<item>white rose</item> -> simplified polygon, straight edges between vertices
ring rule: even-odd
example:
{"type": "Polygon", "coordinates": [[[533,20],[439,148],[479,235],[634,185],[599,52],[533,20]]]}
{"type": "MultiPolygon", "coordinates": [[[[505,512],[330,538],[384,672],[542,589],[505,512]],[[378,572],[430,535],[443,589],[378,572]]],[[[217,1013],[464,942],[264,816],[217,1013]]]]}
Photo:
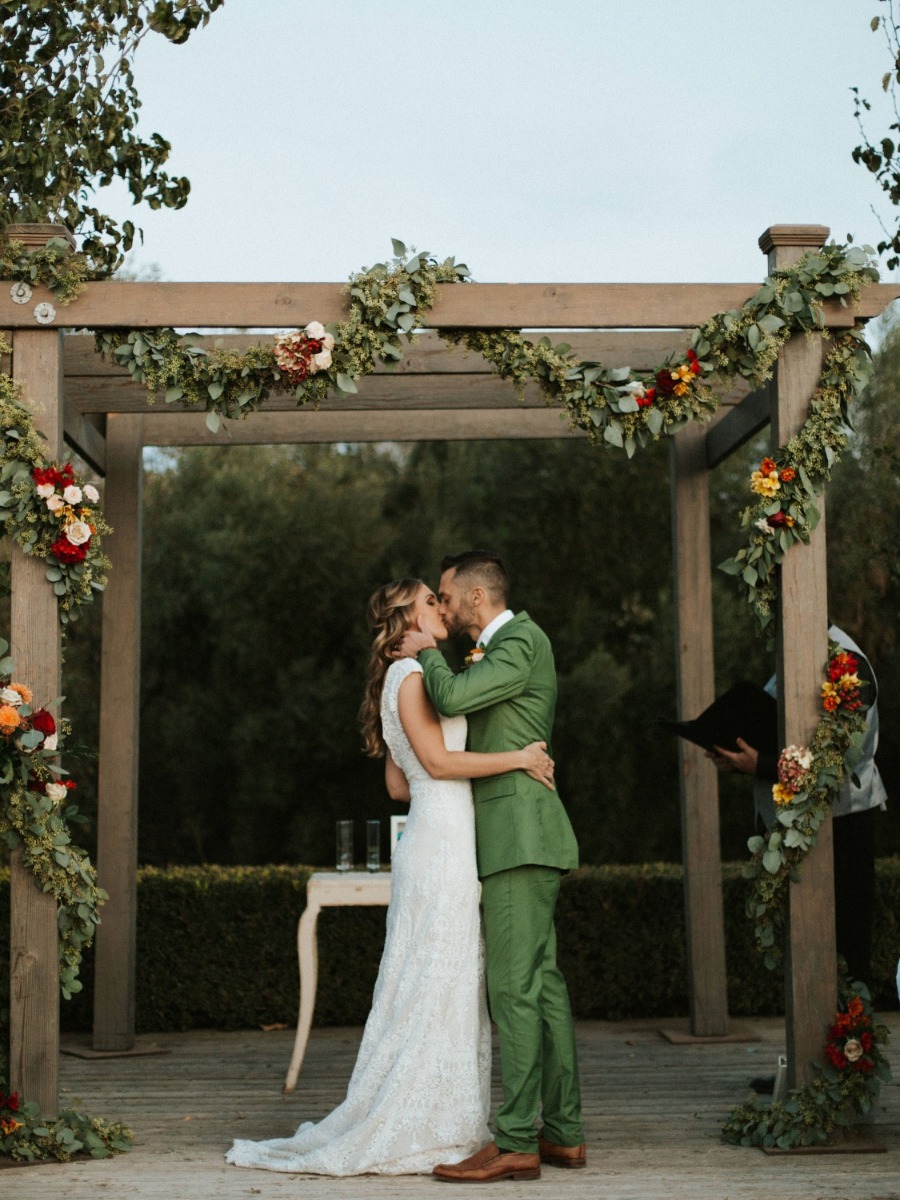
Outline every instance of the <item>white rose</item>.
{"type": "Polygon", "coordinates": [[[333,350],[335,343],[335,338],[329,333],[325,332],[321,339],[323,344],[323,350],[333,350]]]}
{"type": "Polygon", "coordinates": [[[38,496],[46,500],[54,494],[55,489],[53,484],[48,483],[46,484],[38,485],[36,489],[38,496]]]}
{"type": "Polygon", "coordinates": [[[317,369],[326,369],[332,364],[332,355],[330,349],[323,349],[322,351],[313,356],[313,361],[316,365],[317,369]]]}
{"type": "Polygon", "coordinates": [[[74,505],[79,504],[82,500],[82,490],[78,486],[71,485],[66,487],[63,493],[63,497],[66,503],[70,505],[74,505]]]}
{"type": "Polygon", "coordinates": [[[57,494],[53,494],[46,501],[47,508],[52,512],[56,512],[65,507],[65,503],[62,497],[57,494]]]}
{"type": "Polygon", "coordinates": [[[49,751],[56,751],[58,744],[58,735],[55,731],[54,733],[46,736],[42,745],[42,749],[49,751]]]}
{"type": "Polygon", "coordinates": [[[325,336],[325,328],[320,322],[315,321],[308,324],[305,328],[305,332],[309,338],[320,339],[325,336]]]}
{"type": "Polygon", "coordinates": [[[97,489],[92,485],[89,484],[84,487],[83,492],[86,499],[92,503],[97,503],[100,497],[97,489]]]}
{"type": "Polygon", "coordinates": [[[774,529],[765,518],[761,518],[754,522],[755,526],[767,535],[774,533],[774,529]]]}
{"type": "Polygon", "coordinates": [[[630,381],[622,390],[635,397],[643,398],[645,394],[645,385],[639,381],[630,381]]]}
{"type": "Polygon", "coordinates": [[[63,800],[66,796],[68,790],[62,783],[46,783],[46,793],[47,797],[55,802],[63,800]]]}
{"type": "Polygon", "coordinates": [[[0,702],[15,707],[19,707],[22,702],[22,696],[15,690],[7,687],[0,690],[0,702]]]}
{"type": "Polygon", "coordinates": [[[844,1052],[845,1056],[849,1062],[854,1062],[861,1058],[864,1052],[862,1045],[858,1039],[852,1038],[847,1040],[844,1046],[844,1052]]]}
{"type": "Polygon", "coordinates": [[[92,535],[90,527],[84,521],[73,521],[64,527],[64,533],[71,544],[78,546],[83,544],[90,540],[92,535]]]}

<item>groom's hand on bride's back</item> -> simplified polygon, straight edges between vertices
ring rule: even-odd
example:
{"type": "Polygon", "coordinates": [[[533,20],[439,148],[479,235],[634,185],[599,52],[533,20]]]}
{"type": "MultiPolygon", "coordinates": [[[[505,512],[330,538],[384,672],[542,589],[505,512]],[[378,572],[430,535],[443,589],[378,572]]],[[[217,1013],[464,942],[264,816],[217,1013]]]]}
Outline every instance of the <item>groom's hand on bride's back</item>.
{"type": "Polygon", "coordinates": [[[393,652],[393,657],[397,658],[416,657],[419,652],[427,648],[437,648],[437,642],[431,634],[415,629],[409,629],[405,634],[400,642],[393,652]]]}

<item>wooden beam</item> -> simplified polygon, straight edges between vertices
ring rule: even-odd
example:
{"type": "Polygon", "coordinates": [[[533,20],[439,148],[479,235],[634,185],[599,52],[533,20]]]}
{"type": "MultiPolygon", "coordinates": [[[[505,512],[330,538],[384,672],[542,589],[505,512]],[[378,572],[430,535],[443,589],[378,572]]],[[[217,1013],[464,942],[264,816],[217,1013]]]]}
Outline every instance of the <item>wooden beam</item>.
{"type": "Polygon", "coordinates": [[[92,419],[81,414],[71,399],[64,396],[64,435],[66,443],[101,476],[105,473],[105,460],[106,452],[104,436],[92,419]]]}
{"type": "MultiPolygon", "coordinates": [[[[613,331],[552,331],[549,335],[554,344],[567,343],[578,359],[598,361],[610,366],[630,366],[637,370],[648,370],[658,366],[671,355],[683,350],[689,344],[690,334],[682,330],[619,330],[613,331]]],[[[403,339],[404,358],[393,368],[377,363],[374,374],[394,378],[407,375],[462,374],[492,374],[491,366],[480,355],[448,343],[434,329],[414,332],[411,342],[403,339]]],[[[118,362],[105,360],[94,350],[94,339],[79,333],[67,335],[65,339],[65,374],[68,381],[77,376],[109,376],[131,378],[118,362]]],[[[219,348],[241,352],[251,346],[270,343],[274,335],[270,332],[254,333],[197,335],[192,342],[207,349],[219,348]]],[[[526,335],[533,340],[539,339],[543,334],[538,329],[526,335]]]]}
{"type": "Polygon", "coordinates": [[[107,473],[104,500],[105,513],[114,530],[106,548],[113,566],[103,598],[98,799],[98,879],[109,895],[96,937],[93,1049],[116,1052],[132,1048],[134,1040],[137,837],[139,729],[142,449],[142,416],[115,414],[107,420],[107,473]]]}
{"type": "MultiPolygon", "coordinates": [[[[692,1035],[701,1037],[724,1036],[729,1032],[717,774],[701,748],[679,737],[678,742],[687,943],[692,1035]]],[[[693,719],[714,700],[713,633],[709,496],[703,427],[693,423],[678,432],[671,444],[672,514],[676,617],[676,661],[680,719],[693,719]]]]}
{"type": "MultiPolygon", "coordinates": [[[[789,884],[789,917],[786,952],[786,1008],[789,1087],[802,1086],[815,1078],[815,1063],[821,1064],[828,1026],[834,1012],[837,996],[832,837],[830,813],[820,829],[818,843],[802,865],[800,882],[789,884]]],[[[818,698],[827,651],[827,591],[824,498],[818,502],[823,516],[808,545],[794,544],[780,568],[777,655],[780,743],[809,745],[820,715],[818,698]]],[[[809,401],[820,377],[824,351],[821,336],[808,337],[795,335],[780,352],[776,373],[777,400],[773,410],[773,448],[784,444],[799,431],[808,414],[809,401]]],[[[770,268],[792,265],[805,250],[817,248],[827,236],[827,230],[812,230],[806,239],[793,228],[773,227],[759,240],[768,251],[770,268]]]]}
{"type": "MultiPolygon", "coordinates": [[[[400,376],[374,375],[359,379],[357,393],[349,395],[334,390],[321,404],[320,411],[341,412],[380,410],[479,409],[521,407],[541,409],[546,407],[546,402],[537,384],[527,384],[520,401],[512,383],[492,374],[443,374],[411,374],[400,376]]],[[[136,383],[126,374],[97,376],[75,376],[65,381],[66,402],[79,414],[125,412],[144,413],[151,423],[166,414],[195,411],[184,403],[166,404],[162,396],[151,399],[144,385],[136,383]]],[[[264,402],[261,412],[298,412],[297,400],[289,393],[275,393],[264,402]]],[[[721,389],[722,403],[734,403],[747,393],[745,382],[737,381],[721,389]]]]}
{"type": "Polygon", "coordinates": [[[710,470],[723,461],[769,423],[771,415],[772,395],[769,386],[749,393],[719,421],[708,430],[705,437],[706,465],[710,470]]]}
{"type": "MultiPolygon", "coordinates": [[[[756,283],[539,283],[440,285],[433,310],[421,317],[424,327],[572,329],[687,328],[699,326],[713,314],[739,308],[760,286],[756,283]]],[[[68,305],[62,305],[44,288],[37,287],[27,306],[12,302],[9,281],[0,283],[0,327],[35,328],[34,307],[44,300],[56,307],[56,327],[99,328],[168,326],[189,328],[254,327],[277,329],[302,326],[312,320],[339,321],[346,316],[346,300],[341,283],[128,283],[111,281],[87,284],[82,294],[68,305]]],[[[827,325],[837,327],[852,325],[857,315],[867,318],[880,314],[900,293],[900,284],[872,285],[864,290],[857,311],[828,300],[825,305],[827,325]]]]}
{"type": "MultiPolygon", "coordinates": [[[[39,1105],[42,1115],[49,1118],[58,1112],[59,985],[57,902],[52,894],[41,891],[19,848],[11,854],[10,1033],[10,1089],[39,1105]]],[[[52,703],[61,694],[60,631],[56,597],[45,577],[47,563],[14,547],[12,556],[11,641],[17,676],[32,689],[37,705],[52,703]]],[[[17,331],[13,338],[13,378],[22,385],[26,401],[35,409],[36,424],[47,438],[46,451],[50,460],[62,458],[63,432],[62,409],[62,338],[56,330],[17,331]]]]}
{"type": "Polygon", "coordinates": [[[226,422],[223,430],[214,435],[206,428],[204,413],[162,413],[144,423],[144,444],[148,446],[317,443],[354,442],[537,439],[584,437],[583,432],[570,430],[559,410],[513,408],[482,411],[372,412],[358,413],[303,410],[290,412],[268,412],[253,414],[247,420],[226,422]]]}

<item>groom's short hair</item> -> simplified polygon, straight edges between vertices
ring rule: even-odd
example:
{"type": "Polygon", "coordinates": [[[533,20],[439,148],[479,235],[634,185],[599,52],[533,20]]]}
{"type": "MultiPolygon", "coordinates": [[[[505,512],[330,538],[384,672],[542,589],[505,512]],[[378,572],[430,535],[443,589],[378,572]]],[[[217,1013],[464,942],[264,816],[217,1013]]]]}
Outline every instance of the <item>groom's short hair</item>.
{"type": "Polygon", "coordinates": [[[462,585],[467,587],[482,586],[493,604],[507,603],[509,592],[509,576],[500,558],[486,551],[472,550],[447,556],[440,563],[442,572],[455,569],[456,579],[462,585]]]}

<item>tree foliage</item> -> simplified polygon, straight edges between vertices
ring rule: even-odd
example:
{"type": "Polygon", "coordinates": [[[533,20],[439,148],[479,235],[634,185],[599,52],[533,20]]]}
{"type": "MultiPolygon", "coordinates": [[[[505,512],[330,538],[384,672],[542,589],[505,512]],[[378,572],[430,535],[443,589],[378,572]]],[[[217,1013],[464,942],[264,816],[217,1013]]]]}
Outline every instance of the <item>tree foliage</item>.
{"type": "MultiPolygon", "coordinates": [[[[870,135],[865,125],[865,114],[872,112],[872,103],[861,94],[858,86],[851,89],[854,96],[854,112],[862,140],[852,151],[853,160],[867,168],[873,175],[893,206],[900,205],[900,109],[898,105],[898,86],[900,78],[900,11],[897,7],[897,0],[880,0],[887,10],[871,19],[871,29],[884,37],[891,68],[883,74],[881,81],[882,90],[888,97],[894,117],[884,136],[870,135]]],[[[892,231],[882,222],[884,237],[877,247],[879,253],[892,252],[885,264],[889,271],[900,265],[900,220],[892,231]]]]}
{"type": "Polygon", "coordinates": [[[112,274],[139,232],[130,220],[120,223],[94,205],[94,193],[118,178],[124,181],[135,203],[145,202],[152,208],[180,208],[186,203],[190,185],[186,178],[169,176],[163,169],[172,147],[158,132],[143,137],[137,130],[139,102],[132,69],[133,55],[144,36],[153,31],[180,45],[225,1],[221,0],[0,0],[0,25],[3,49],[0,70],[0,231],[14,219],[23,222],[60,221],[80,236],[95,279],[112,274]]]}

